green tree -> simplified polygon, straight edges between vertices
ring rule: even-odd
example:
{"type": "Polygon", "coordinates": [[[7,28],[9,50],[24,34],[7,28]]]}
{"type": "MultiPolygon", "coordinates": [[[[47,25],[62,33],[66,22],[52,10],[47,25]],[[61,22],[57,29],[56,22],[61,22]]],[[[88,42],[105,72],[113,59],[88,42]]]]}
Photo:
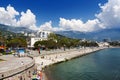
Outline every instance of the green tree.
{"type": "Polygon", "coordinates": [[[48,36],[48,41],[50,39],[57,40],[58,38],[58,36],[56,34],[52,33],[51,32],[48,36]]]}
{"type": "Polygon", "coordinates": [[[1,31],[0,33],[0,46],[2,45],[6,45],[5,44],[6,39],[3,37],[1,31]]]}
{"type": "Polygon", "coordinates": [[[89,41],[85,40],[87,41],[80,41],[80,46],[89,47],[95,47],[99,45],[95,42],[93,41],[89,41]]]}
{"type": "Polygon", "coordinates": [[[11,39],[11,40],[7,42],[7,47],[14,47],[12,48],[19,47],[27,47],[27,43],[25,39],[21,38],[13,38],[15,39],[11,39]]]}
{"type": "Polygon", "coordinates": [[[49,49],[53,49],[57,48],[57,44],[54,40],[50,39],[51,40],[47,40],[39,41],[35,42],[34,47],[37,48],[44,46],[44,47],[49,49]]]}

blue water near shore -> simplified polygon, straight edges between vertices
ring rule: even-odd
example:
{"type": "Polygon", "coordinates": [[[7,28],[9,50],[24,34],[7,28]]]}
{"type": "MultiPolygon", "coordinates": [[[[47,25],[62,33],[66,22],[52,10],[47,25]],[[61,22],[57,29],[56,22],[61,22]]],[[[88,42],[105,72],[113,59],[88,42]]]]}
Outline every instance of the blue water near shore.
{"type": "Polygon", "coordinates": [[[99,51],[96,52],[89,55],[88,55],[78,58],[65,62],[51,66],[45,69],[45,72],[49,79],[50,80],[120,80],[120,48],[114,48],[112,49],[107,49],[99,51]]]}

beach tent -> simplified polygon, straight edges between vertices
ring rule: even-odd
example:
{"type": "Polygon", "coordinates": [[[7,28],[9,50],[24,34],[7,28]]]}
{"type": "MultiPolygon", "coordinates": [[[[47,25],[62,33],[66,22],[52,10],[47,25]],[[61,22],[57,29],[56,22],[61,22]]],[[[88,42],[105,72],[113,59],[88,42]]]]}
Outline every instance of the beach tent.
{"type": "Polygon", "coordinates": [[[18,50],[18,54],[21,58],[21,56],[25,56],[25,49],[23,48],[19,48],[18,50]]]}

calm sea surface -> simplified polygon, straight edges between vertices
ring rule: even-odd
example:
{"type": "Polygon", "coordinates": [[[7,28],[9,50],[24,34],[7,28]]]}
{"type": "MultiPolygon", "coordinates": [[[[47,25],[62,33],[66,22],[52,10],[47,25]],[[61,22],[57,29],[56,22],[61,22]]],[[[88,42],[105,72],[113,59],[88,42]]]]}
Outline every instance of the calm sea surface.
{"type": "Polygon", "coordinates": [[[120,80],[120,48],[116,48],[112,49],[107,49],[96,52],[89,55],[88,55],[78,58],[65,62],[51,66],[45,69],[45,71],[49,79],[50,80],[120,80]]]}

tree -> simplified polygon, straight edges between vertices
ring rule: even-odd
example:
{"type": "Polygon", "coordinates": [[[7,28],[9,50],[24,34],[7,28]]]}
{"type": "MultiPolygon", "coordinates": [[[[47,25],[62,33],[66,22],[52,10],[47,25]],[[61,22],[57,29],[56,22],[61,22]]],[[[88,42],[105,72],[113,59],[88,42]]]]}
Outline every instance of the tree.
{"type": "Polygon", "coordinates": [[[99,45],[95,42],[93,41],[80,41],[80,46],[89,47],[95,47],[99,45]]]}
{"type": "Polygon", "coordinates": [[[25,39],[21,38],[13,38],[15,39],[11,39],[11,40],[7,42],[7,47],[14,47],[12,48],[19,47],[27,47],[27,43],[25,39]]]}
{"type": "Polygon", "coordinates": [[[44,47],[49,49],[53,49],[57,48],[57,44],[54,40],[50,39],[51,40],[47,40],[39,41],[35,42],[34,47],[36,48],[43,47],[44,45],[44,47]],[[40,45],[42,46],[39,46],[40,45]]]}
{"type": "Polygon", "coordinates": [[[51,32],[48,36],[48,41],[50,39],[57,40],[58,38],[58,36],[56,34],[52,33],[51,32]]]}
{"type": "Polygon", "coordinates": [[[120,46],[120,42],[118,41],[113,41],[108,43],[112,46],[120,46]]]}
{"type": "Polygon", "coordinates": [[[5,45],[5,41],[6,41],[4,37],[2,37],[2,33],[0,31],[0,46],[3,45],[5,45]]]}

